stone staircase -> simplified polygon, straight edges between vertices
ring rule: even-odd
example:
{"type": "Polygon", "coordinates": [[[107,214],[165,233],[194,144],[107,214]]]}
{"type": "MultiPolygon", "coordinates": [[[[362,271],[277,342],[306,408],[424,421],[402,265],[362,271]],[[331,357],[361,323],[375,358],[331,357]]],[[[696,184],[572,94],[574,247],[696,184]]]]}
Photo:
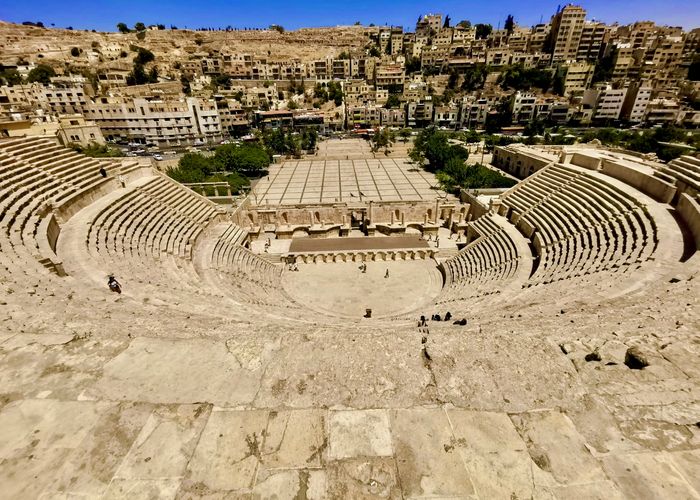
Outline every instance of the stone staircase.
{"type": "Polygon", "coordinates": [[[282,264],[282,259],[281,254],[263,253],[259,253],[258,256],[267,261],[273,264],[282,264]]]}

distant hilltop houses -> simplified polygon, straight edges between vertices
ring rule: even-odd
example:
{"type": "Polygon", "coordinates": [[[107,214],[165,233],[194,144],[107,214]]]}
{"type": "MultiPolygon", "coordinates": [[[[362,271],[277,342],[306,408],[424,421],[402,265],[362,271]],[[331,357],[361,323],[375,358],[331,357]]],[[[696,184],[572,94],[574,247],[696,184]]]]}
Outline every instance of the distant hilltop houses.
{"type": "Polygon", "coordinates": [[[446,14],[420,15],[412,32],[397,26],[352,26],[286,31],[281,24],[264,29],[235,28],[186,30],[173,26],[118,23],[116,33],[55,29],[40,22],[0,23],[0,134],[8,136],[54,133],[70,142],[115,142],[149,144],[165,147],[215,142],[248,134],[263,127],[313,127],[323,133],[381,127],[401,128],[435,126],[451,129],[482,129],[492,132],[519,130],[534,124],[596,126],[618,125],[639,126],[671,125],[696,129],[700,123],[700,28],[685,31],[679,27],[659,26],[650,20],[627,25],[607,24],[588,19],[585,8],[567,4],[543,23],[530,27],[520,26],[512,15],[498,23],[504,28],[453,20],[446,14]],[[72,123],[72,134],[63,128],[72,123]]]}

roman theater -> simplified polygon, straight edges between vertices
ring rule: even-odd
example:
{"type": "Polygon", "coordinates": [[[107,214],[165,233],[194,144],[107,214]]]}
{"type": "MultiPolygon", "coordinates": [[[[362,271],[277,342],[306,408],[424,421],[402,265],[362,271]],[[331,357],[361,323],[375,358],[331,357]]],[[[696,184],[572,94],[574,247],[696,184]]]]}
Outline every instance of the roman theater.
{"type": "Polygon", "coordinates": [[[462,190],[458,197],[440,190],[436,177],[409,160],[407,144],[374,154],[362,139],[325,139],[315,155],[275,162],[247,196],[227,205],[171,180],[151,164],[129,159],[86,158],[45,137],[0,139],[0,481],[3,498],[653,498],[699,498],[700,486],[700,265],[700,159],[687,155],[667,163],[597,145],[496,147],[490,164],[520,181],[509,190],[462,190]],[[111,274],[122,284],[122,294],[112,293],[106,283],[111,274]]]}

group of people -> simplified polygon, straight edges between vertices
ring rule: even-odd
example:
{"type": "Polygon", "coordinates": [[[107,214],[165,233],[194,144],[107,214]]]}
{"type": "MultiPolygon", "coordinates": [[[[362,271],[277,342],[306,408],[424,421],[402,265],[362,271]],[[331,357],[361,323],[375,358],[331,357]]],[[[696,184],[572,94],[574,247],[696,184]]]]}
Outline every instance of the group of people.
{"type": "Polygon", "coordinates": [[[289,262],[287,265],[287,269],[290,271],[299,271],[298,264],[297,266],[296,262],[289,262]]]}
{"type": "MultiPolygon", "coordinates": [[[[430,320],[433,321],[450,321],[452,318],[452,314],[448,311],[443,318],[440,314],[432,314],[430,320]]],[[[421,315],[419,320],[418,327],[425,327],[427,323],[426,315],[421,315]]],[[[468,322],[465,318],[453,321],[454,325],[466,326],[468,322]]]]}

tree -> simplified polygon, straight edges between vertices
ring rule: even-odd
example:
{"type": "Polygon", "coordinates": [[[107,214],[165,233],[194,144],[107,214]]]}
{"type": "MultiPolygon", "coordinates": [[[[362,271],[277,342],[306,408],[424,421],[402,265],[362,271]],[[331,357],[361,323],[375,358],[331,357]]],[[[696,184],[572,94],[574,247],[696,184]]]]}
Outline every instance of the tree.
{"type": "Polygon", "coordinates": [[[450,28],[450,23],[451,19],[449,15],[446,15],[443,26],[444,29],[450,28]]]}
{"type": "Polygon", "coordinates": [[[116,26],[119,32],[124,34],[130,32],[130,30],[126,24],[122,22],[121,22],[116,25],[116,26]]]}
{"type": "Polygon", "coordinates": [[[455,89],[457,86],[459,75],[456,71],[450,71],[447,84],[447,89],[455,89]]]}
{"type": "Polygon", "coordinates": [[[408,140],[411,136],[412,134],[412,130],[408,128],[402,128],[398,133],[404,143],[408,142],[408,140]]]}
{"type": "Polygon", "coordinates": [[[420,132],[416,138],[414,144],[414,148],[410,151],[409,155],[413,161],[420,163],[427,161],[427,169],[431,171],[436,172],[443,168],[450,158],[458,158],[464,161],[468,156],[468,152],[460,146],[449,144],[448,135],[443,132],[439,131],[434,127],[428,127],[420,132]]]}
{"type": "Polygon", "coordinates": [[[466,30],[471,29],[471,22],[468,20],[463,20],[456,24],[457,28],[468,29],[466,30]]]}
{"type": "Polygon", "coordinates": [[[142,22],[136,22],[134,26],[134,31],[140,32],[141,31],[145,31],[146,29],[146,27],[144,23],[142,22]]]}
{"type": "Polygon", "coordinates": [[[269,29],[272,30],[276,31],[281,34],[285,32],[285,28],[280,25],[274,24],[269,26],[269,29]]]}
{"type": "Polygon", "coordinates": [[[515,24],[513,16],[509,14],[506,18],[504,25],[504,28],[509,36],[512,35],[512,34],[514,30],[515,24]]]}
{"type": "Polygon", "coordinates": [[[190,82],[186,75],[185,74],[181,74],[181,76],[180,81],[182,86],[182,90],[184,94],[189,95],[191,94],[191,87],[190,82]]]}
{"type": "Polygon", "coordinates": [[[220,146],[216,150],[214,156],[214,161],[225,170],[235,172],[252,173],[256,174],[265,170],[270,163],[270,158],[267,152],[259,146],[254,144],[241,144],[239,145],[232,144],[220,146]]]}
{"type": "Polygon", "coordinates": [[[372,138],[372,152],[376,152],[383,148],[385,148],[386,151],[393,142],[390,132],[387,128],[382,129],[377,129],[374,134],[372,138]]]}
{"type": "Polygon", "coordinates": [[[73,57],[77,57],[79,56],[81,51],[80,50],[78,47],[72,47],[70,52],[73,57]]]}
{"type": "Polygon", "coordinates": [[[340,106],[342,103],[344,94],[343,93],[342,88],[339,82],[330,81],[327,86],[328,96],[328,100],[333,100],[336,106],[340,106]]]}
{"type": "Polygon", "coordinates": [[[150,83],[158,83],[158,72],[156,67],[154,67],[147,73],[143,65],[138,64],[134,64],[133,70],[127,77],[127,85],[140,85],[150,83]]]}
{"type": "Polygon", "coordinates": [[[371,57],[380,57],[381,55],[379,48],[375,46],[372,46],[369,50],[368,55],[371,57]]]}
{"type": "Polygon", "coordinates": [[[99,144],[93,142],[85,146],[70,142],[69,147],[77,152],[89,157],[98,158],[123,157],[124,155],[121,149],[99,144]]]}
{"type": "Polygon", "coordinates": [[[688,77],[687,77],[689,81],[693,81],[695,82],[700,81],[700,54],[695,54],[688,70],[688,77]]]}
{"type": "Polygon", "coordinates": [[[612,77],[615,64],[616,50],[613,46],[613,49],[607,54],[600,58],[598,62],[595,66],[592,78],[592,83],[596,83],[600,82],[609,81],[612,77]]]}
{"type": "Polygon", "coordinates": [[[23,80],[21,74],[15,69],[7,69],[0,71],[0,85],[5,85],[12,86],[17,84],[21,84],[23,80]]]}
{"type": "Polygon", "coordinates": [[[312,129],[305,129],[302,133],[301,140],[301,148],[307,151],[315,151],[318,138],[318,134],[316,130],[312,129]]]}
{"type": "Polygon", "coordinates": [[[47,85],[50,83],[50,78],[56,76],[54,69],[50,66],[44,64],[40,64],[33,69],[28,73],[27,80],[28,83],[38,82],[47,85]]]}
{"type": "Polygon", "coordinates": [[[138,46],[137,50],[137,54],[134,60],[134,64],[144,65],[148,63],[153,61],[155,58],[154,54],[149,50],[138,46]]]}
{"type": "Polygon", "coordinates": [[[500,84],[503,89],[523,90],[529,90],[534,87],[545,91],[551,87],[553,82],[553,74],[550,70],[534,68],[526,68],[521,64],[517,64],[506,68],[499,80],[500,84]]]}
{"type": "Polygon", "coordinates": [[[463,76],[464,79],[462,85],[462,89],[466,91],[474,91],[483,88],[488,72],[487,68],[484,64],[478,63],[476,65],[466,70],[463,76]]]}
{"type": "Polygon", "coordinates": [[[479,23],[475,25],[476,33],[476,39],[483,39],[487,38],[491,34],[493,29],[492,25],[479,23]]]}
{"type": "Polygon", "coordinates": [[[408,74],[420,71],[421,69],[421,61],[420,57],[412,56],[406,62],[405,68],[405,72],[408,74]]]}
{"type": "Polygon", "coordinates": [[[343,51],[338,55],[338,59],[343,60],[348,60],[350,59],[350,55],[347,51],[343,51]]]}
{"type": "Polygon", "coordinates": [[[400,95],[394,94],[390,94],[384,107],[387,109],[397,108],[400,107],[401,103],[399,96],[400,95]]]}

